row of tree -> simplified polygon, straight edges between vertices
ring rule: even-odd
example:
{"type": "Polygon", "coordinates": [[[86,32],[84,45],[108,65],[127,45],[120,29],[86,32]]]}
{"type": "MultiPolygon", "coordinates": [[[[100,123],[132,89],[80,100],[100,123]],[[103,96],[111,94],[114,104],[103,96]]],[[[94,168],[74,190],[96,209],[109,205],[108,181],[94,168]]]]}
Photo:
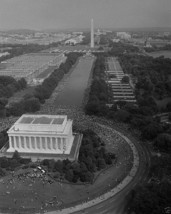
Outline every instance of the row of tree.
{"type": "MultiPolygon", "coordinates": [[[[105,83],[105,55],[101,55],[97,58],[95,66],[93,72],[93,81],[90,89],[89,98],[88,102],[85,108],[85,112],[90,115],[104,116],[108,118],[113,120],[117,120],[122,122],[129,123],[133,129],[139,129],[141,132],[142,139],[153,140],[155,148],[161,148],[162,147],[164,151],[170,152],[170,137],[167,136],[171,134],[171,129],[169,125],[163,125],[157,120],[155,116],[159,111],[156,103],[154,97],[157,93],[155,88],[162,84],[166,84],[164,94],[168,96],[170,95],[170,88],[169,79],[171,63],[170,59],[159,58],[155,59],[151,57],[142,56],[133,54],[121,54],[119,55],[113,55],[119,57],[120,62],[125,72],[133,75],[137,80],[135,91],[138,104],[133,104],[122,101],[112,102],[112,93],[109,86],[105,83]],[[110,109],[106,104],[111,102],[113,105],[110,109]],[[154,77],[154,73],[156,74],[154,77]]],[[[130,46],[125,45],[118,43],[113,48],[115,47],[115,51],[122,49],[124,51],[131,51],[130,46]]],[[[129,82],[129,77],[125,76],[122,81],[125,82],[129,82]]],[[[166,111],[170,110],[168,102],[166,111]]],[[[113,54],[112,52],[109,54],[113,54]]]]}
{"type": "Polygon", "coordinates": [[[7,115],[10,116],[10,115],[19,116],[23,114],[24,113],[31,112],[35,112],[39,110],[40,110],[41,104],[42,104],[46,101],[45,100],[49,98],[54,90],[65,74],[67,74],[71,68],[76,62],[78,58],[82,54],[78,53],[71,53],[67,55],[67,58],[66,62],[61,64],[59,68],[54,70],[49,77],[44,80],[42,84],[37,86],[34,91],[30,94],[26,94],[20,102],[14,102],[10,104],[7,110],[7,115]]]}
{"type": "Polygon", "coordinates": [[[105,55],[103,54],[98,54],[97,57],[93,71],[93,78],[90,90],[89,97],[88,101],[85,107],[85,112],[90,115],[97,115],[101,116],[105,115],[108,110],[108,108],[106,104],[110,103],[112,98],[112,92],[107,84],[105,80],[106,79],[105,68],[105,55]]]}
{"type": "Polygon", "coordinates": [[[12,157],[13,158],[1,157],[0,158],[0,176],[4,176],[6,173],[6,171],[13,171],[17,168],[22,166],[23,165],[28,165],[31,161],[31,159],[21,158],[18,152],[16,151],[15,151],[12,157]]]}
{"type": "Polygon", "coordinates": [[[0,117],[5,117],[6,115],[6,106],[8,102],[8,98],[12,97],[15,92],[25,89],[27,87],[27,83],[25,79],[23,78],[17,81],[12,77],[8,76],[0,76],[0,117]]]}

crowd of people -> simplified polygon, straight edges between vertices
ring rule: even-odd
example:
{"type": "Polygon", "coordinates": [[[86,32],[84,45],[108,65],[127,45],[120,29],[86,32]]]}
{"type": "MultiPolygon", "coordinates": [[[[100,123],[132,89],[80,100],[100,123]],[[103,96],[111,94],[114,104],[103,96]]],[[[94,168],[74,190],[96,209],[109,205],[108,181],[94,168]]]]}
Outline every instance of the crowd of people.
{"type": "MultiPolygon", "coordinates": [[[[115,154],[118,159],[117,160],[116,167],[120,167],[122,164],[125,167],[124,176],[128,173],[132,166],[133,162],[133,156],[132,151],[127,143],[115,130],[122,130],[122,132],[127,133],[134,132],[134,130],[130,130],[129,125],[117,122],[111,121],[101,117],[101,118],[94,116],[85,115],[82,107],[74,106],[69,106],[59,105],[56,100],[60,91],[64,88],[67,83],[67,79],[63,79],[58,86],[54,91],[51,97],[42,105],[40,110],[37,114],[67,115],[69,119],[73,119],[73,125],[74,131],[82,131],[88,129],[90,129],[96,133],[102,140],[105,144],[107,149],[115,154]],[[125,157],[122,163],[119,158],[120,154],[125,157]]],[[[15,182],[17,181],[25,183],[29,179],[30,182],[29,187],[32,188],[33,193],[34,197],[34,200],[37,200],[37,193],[34,191],[33,186],[37,180],[41,181],[42,185],[42,189],[45,185],[53,183],[53,180],[49,178],[46,174],[38,171],[33,171],[14,176],[12,176],[6,184],[7,186],[12,185],[15,187],[15,182]]],[[[19,117],[10,117],[6,118],[0,120],[0,129],[1,131],[5,129],[10,127],[19,117]]],[[[42,203],[41,209],[44,210],[50,206],[57,206],[61,205],[61,201],[57,200],[55,195],[52,200],[42,203]]],[[[119,182],[123,179],[120,177],[115,182],[119,182]]],[[[14,203],[17,204],[17,199],[14,198],[14,203]]],[[[63,78],[69,78],[69,74],[67,76],[63,78]]],[[[137,135],[140,133],[133,133],[137,135]]],[[[111,189],[111,186],[107,187],[111,189]]]]}
{"type": "MultiPolygon", "coordinates": [[[[43,186],[41,187],[44,188],[48,185],[50,185],[54,183],[55,182],[52,178],[48,176],[44,170],[41,170],[37,168],[35,169],[30,168],[28,169],[23,171],[22,169],[18,172],[12,172],[11,175],[6,178],[2,179],[1,178],[1,183],[5,188],[4,192],[2,189],[1,194],[4,197],[9,195],[12,194],[12,190],[16,190],[19,191],[19,187],[21,184],[29,187],[29,190],[32,196],[31,198],[30,196],[30,203],[37,203],[34,201],[37,201],[39,205],[41,203],[40,210],[44,210],[50,207],[57,207],[61,205],[63,203],[58,199],[57,195],[53,196],[54,197],[47,199],[49,200],[43,200],[34,186],[38,184],[43,186]]],[[[23,199],[24,198],[25,198],[27,193],[23,191],[18,199],[18,197],[13,197],[13,206],[11,203],[11,207],[18,207],[18,205],[22,208],[29,208],[24,204],[26,203],[21,203],[23,199]]]]}

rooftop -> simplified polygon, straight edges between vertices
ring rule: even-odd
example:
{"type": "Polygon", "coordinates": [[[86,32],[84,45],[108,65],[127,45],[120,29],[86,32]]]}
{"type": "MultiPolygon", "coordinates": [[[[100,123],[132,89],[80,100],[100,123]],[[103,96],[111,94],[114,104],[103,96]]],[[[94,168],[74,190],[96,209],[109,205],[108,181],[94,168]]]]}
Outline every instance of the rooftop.
{"type": "Polygon", "coordinates": [[[62,115],[24,115],[15,123],[22,124],[47,124],[58,125],[62,125],[66,116],[62,115]]]}

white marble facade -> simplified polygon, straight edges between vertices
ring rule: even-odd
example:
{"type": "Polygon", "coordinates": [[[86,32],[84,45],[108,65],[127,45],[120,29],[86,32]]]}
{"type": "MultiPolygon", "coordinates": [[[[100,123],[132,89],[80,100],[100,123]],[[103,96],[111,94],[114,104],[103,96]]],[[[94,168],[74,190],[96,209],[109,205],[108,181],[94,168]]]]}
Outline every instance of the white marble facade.
{"type": "Polygon", "coordinates": [[[9,142],[9,148],[6,152],[13,152],[16,150],[22,153],[40,153],[63,154],[70,154],[70,153],[74,138],[72,131],[72,120],[68,120],[66,115],[61,115],[24,115],[18,119],[13,126],[8,130],[9,142]]]}

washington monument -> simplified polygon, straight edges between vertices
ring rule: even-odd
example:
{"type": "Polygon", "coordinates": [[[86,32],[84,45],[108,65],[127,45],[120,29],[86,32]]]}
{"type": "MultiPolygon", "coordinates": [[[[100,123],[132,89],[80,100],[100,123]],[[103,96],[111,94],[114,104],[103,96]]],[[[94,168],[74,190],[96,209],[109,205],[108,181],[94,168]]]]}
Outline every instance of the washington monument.
{"type": "Polygon", "coordinates": [[[91,21],[91,48],[94,48],[94,22],[92,18],[91,21]]]}

